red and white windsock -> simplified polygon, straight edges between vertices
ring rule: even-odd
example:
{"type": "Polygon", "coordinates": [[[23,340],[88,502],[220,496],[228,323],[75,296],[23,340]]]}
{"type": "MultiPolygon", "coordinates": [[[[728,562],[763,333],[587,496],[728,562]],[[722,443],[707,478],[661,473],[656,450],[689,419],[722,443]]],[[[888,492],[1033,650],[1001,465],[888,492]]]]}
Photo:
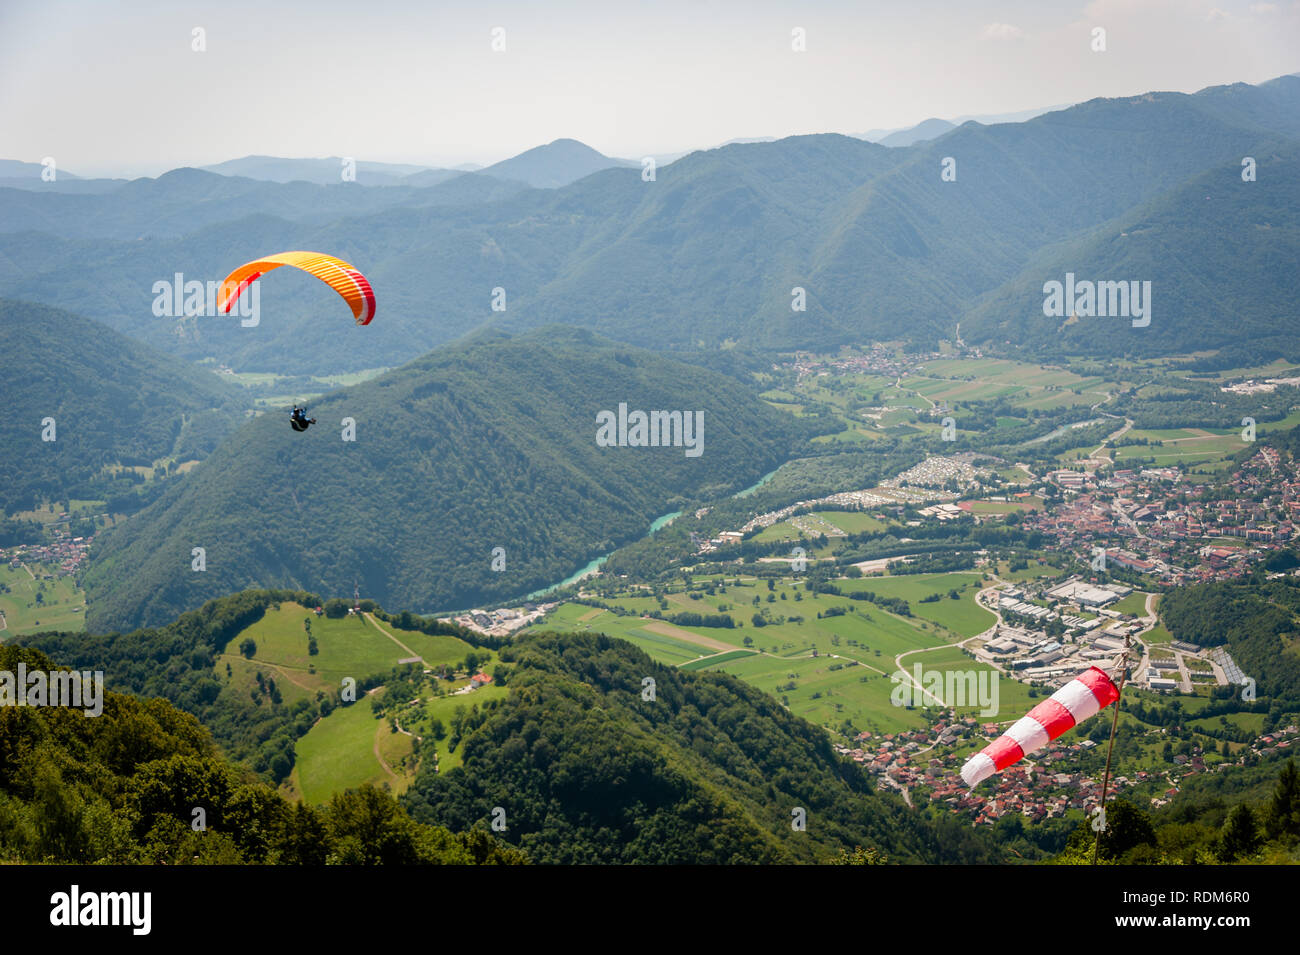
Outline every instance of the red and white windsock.
{"type": "Polygon", "coordinates": [[[1050,698],[1040,703],[996,740],[967,761],[961,771],[962,779],[971,787],[1034,752],[1118,699],[1119,691],[1108,675],[1098,667],[1092,667],[1062,687],[1050,698]]]}

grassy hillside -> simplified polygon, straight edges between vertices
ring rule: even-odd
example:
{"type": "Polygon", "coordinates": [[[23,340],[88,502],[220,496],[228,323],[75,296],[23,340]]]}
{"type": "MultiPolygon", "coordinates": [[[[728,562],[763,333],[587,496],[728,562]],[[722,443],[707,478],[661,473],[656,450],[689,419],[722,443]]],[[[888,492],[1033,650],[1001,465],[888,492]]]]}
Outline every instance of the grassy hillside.
{"type": "MultiPolygon", "coordinates": [[[[294,701],[288,687],[315,664],[298,671],[291,659],[305,640],[311,594],[261,591],[231,595],[184,616],[163,628],[102,636],[42,633],[25,642],[64,657],[79,669],[104,669],[115,685],[141,695],[158,695],[200,717],[226,752],[288,787],[327,814],[363,798],[343,790],[376,784],[403,791],[413,818],[454,830],[487,828],[494,806],[505,806],[507,829],[498,838],[526,850],[533,861],[742,862],[815,862],[861,845],[879,848],[895,861],[980,861],[994,858],[988,842],[961,824],[908,810],[896,797],[872,793],[861,769],[835,756],[826,733],[792,714],[767,695],[725,674],[682,672],[654,661],[629,643],[598,635],[530,636],[501,648],[476,647],[471,669],[488,668],[502,683],[460,696],[468,672],[458,654],[475,636],[451,625],[368,609],[366,618],[309,616],[321,673],[339,668],[359,674],[357,703],[339,708],[337,686],[294,701]],[[224,663],[251,638],[247,668],[259,668],[287,690],[253,701],[235,667],[226,675],[224,663]],[[392,667],[393,650],[366,649],[365,628],[381,629],[419,652],[432,669],[392,667]],[[297,765],[269,768],[281,744],[297,740],[297,765]],[[642,678],[656,680],[656,702],[641,701],[642,678]],[[795,807],[806,810],[806,830],[791,827],[795,807]]],[[[189,757],[186,748],[165,742],[168,756],[189,757]]],[[[177,713],[159,699],[147,705],[161,712],[177,713]]],[[[383,809],[380,792],[363,797],[383,809]]],[[[6,819],[0,798],[0,846],[6,819]]]]}
{"type": "MultiPolygon", "coordinates": [[[[440,621],[422,621],[409,613],[392,619],[368,601],[363,601],[364,619],[346,614],[347,602],[326,602],[328,616],[318,617],[304,609],[319,605],[320,596],[303,592],[257,590],[215,599],[161,627],[106,634],[44,632],[17,638],[76,667],[110,673],[113,687],[142,696],[160,696],[202,720],[226,753],[279,784],[294,770],[295,743],[342,702],[343,677],[354,679],[358,699],[397,668],[400,660],[419,655],[431,668],[452,668],[484,641],[469,631],[440,621]],[[310,653],[313,638],[318,653],[310,653]]],[[[476,656],[490,661],[492,649],[479,646],[476,656]]]]}
{"type": "Polygon", "coordinates": [[[242,405],[236,390],[213,375],[157,351],[89,319],[38,304],[0,299],[0,378],[6,382],[6,409],[0,420],[0,512],[24,511],[45,500],[130,498],[134,484],[130,476],[106,473],[115,465],[149,465],[166,458],[176,465],[205,457],[242,419],[242,405]],[[43,419],[50,417],[55,421],[54,441],[42,441],[43,419]]]}

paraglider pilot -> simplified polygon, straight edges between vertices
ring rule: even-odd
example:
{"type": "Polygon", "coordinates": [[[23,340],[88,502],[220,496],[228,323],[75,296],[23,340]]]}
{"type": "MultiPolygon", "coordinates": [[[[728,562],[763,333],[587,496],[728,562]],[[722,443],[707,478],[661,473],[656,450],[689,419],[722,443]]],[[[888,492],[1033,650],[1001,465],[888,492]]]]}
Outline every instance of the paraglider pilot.
{"type": "Polygon", "coordinates": [[[292,409],[291,416],[291,425],[295,431],[305,431],[311,425],[316,423],[316,418],[307,418],[305,409],[297,406],[292,409]]]}

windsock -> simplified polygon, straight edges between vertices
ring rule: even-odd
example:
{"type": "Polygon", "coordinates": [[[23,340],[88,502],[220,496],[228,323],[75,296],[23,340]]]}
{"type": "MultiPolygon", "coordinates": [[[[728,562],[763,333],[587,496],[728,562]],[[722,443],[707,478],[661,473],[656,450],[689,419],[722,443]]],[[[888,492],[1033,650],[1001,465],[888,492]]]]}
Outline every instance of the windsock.
{"type": "Polygon", "coordinates": [[[962,779],[972,788],[993,774],[999,772],[1039,749],[1079,723],[1091,717],[1119,698],[1119,691],[1106,673],[1097,667],[1092,667],[1062,687],[1048,699],[1040,703],[996,740],[968,760],[961,770],[962,779]]]}

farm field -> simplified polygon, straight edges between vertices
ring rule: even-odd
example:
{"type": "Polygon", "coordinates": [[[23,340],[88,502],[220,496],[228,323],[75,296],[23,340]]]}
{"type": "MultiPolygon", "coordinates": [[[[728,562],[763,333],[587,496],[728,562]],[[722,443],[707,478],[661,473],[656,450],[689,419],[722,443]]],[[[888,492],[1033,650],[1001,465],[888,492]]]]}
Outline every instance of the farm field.
{"type": "Polygon", "coordinates": [[[1090,405],[1104,398],[1109,383],[1098,377],[1082,377],[1066,369],[1001,359],[942,359],[928,362],[918,369],[918,374],[903,377],[903,386],[917,391],[936,402],[959,406],[961,402],[1006,397],[1019,408],[1044,410],[1075,405],[1090,405]]]}
{"type": "Polygon", "coordinates": [[[1166,439],[1159,444],[1122,446],[1113,450],[1117,465],[1130,460],[1154,460],[1155,466],[1160,467],[1178,464],[1201,464],[1222,459],[1238,453],[1243,446],[1239,432],[1225,435],[1204,432],[1184,438],[1166,439]]]}
{"type": "Polygon", "coordinates": [[[922,674],[935,670],[977,674],[977,680],[995,681],[984,685],[991,687],[996,684],[996,701],[990,696],[991,708],[996,708],[996,712],[989,714],[981,713],[981,707],[967,698],[968,705],[956,708],[959,716],[973,715],[982,721],[1009,723],[1019,719],[1045,694],[1040,690],[1037,696],[1030,696],[1030,687],[1009,677],[998,674],[996,670],[967,656],[959,647],[945,646],[916,652],[903,659],[902,664],[906,672],[915,675],[915,667],[919,662],[922,674]]]}
{"type": "Polygon", "coordinates": [[[938,624],[963,637],[971,637],[983,632],[996,622],[995,615],[976,604],[975,596],[983,585],[982,575],[974,572],[931,575],[904,575],[865,578],[861,581],[852,581],[844,586],[845,593],[867,591],[908,600],[914,614],[938,624]],[[927,603],[920,602],[923,598],[939,593],[940,600],[927,603]],[[959,600],[952,600],[947,594],[954,589],[959,593],[959,600]]]}
{"type": "Polygon", "coordinates": [[[1171,642],[1173,638],[1162,622],[1157,622],[1156,626],[1140,635],[1143,641],[1153,644],[1166,644],[1171,642]]]}
{"type": "Polygon", "coordinates": [[[1110,605],[1109,609],[1139,617],[1145,615],[1145,600],[1150,595],[1144,591],[1136,591],[1110,605]]]}
{"type": "MultiPolygon", "coordinates": [[[[1004,515],[1019,511],[1040,510],[1043,506],[1043,501],[1037,497],[1030,496],[1018,500],[1004,501],[977,500],[969,502],[971,512],[977,514],[987,514],[1004,515]]],[[[1023,472],[1020,477],[1024,477],[1023,472]]]]}
{"type": "Polygon", "coordinates": [[[892,732],[926,725],[922,714],[894,706],[890,701],[892,660],[883,660],[864,665],[832,657],[785,658],[765,653],[709,668],[730,673],[781,700],[795,714],[823,726],[840,727],[847,719],[855,729],[876,732],[892,732]]]}
{"type": "Polygon", "coordinates": [[[0,582],[6,589],[0,593],[0,611],[4,626],[0,630],[0,641],[13,636],[47,630],[84,631],[85,596],[71,576],[40,579],[55,574],[55,568],[44,564],[31,565],[31,574],[25,565],[15,569],[0,563],[0,582]]]}
{"type": "Polygon", "coordinates": [[[894,657],[919,651],[951,654],[926,664],[969,669],[981,667],[949,643],[985,631],[996,618],[973,601],[983,579],[978,573],[958,573],[841,579],[845,593],[868,591],[909,601],[914,616],[906,618],[865,601],[807,591],[800,581],[787,579],[772,582],[753,577],[698,579],[694,586],[713,585],[713,595],[701,590],[666,592],[664,616],[687,611],[704,614],[729,613],[739,626],[732,628],[683,627],[639,616],[660,606],[653,596],[627,596],[607,600],[613,606],[635,611],[637,616],[625,616],[575,603],[561,605],[532,630],[592,630],[631,641],[660,662],[693,670],[716,670],[733,674],[782,700],[794,713],[834,730],[852,727],[873,732],[892,732],[925,724],[924,713],[892,704],[894,657]],[[940,600],[920,604],[921,598],[941,593],[940,600]],[[759,612],[767,623],[755,627],[752,617],[759,612]],[[950,590],[958,591],[959,600],[949,599],[950,590]]]}
{"type": "MultiPolygon", "coordinates": [[[[669,665],[678,665],[698,658],[703,654],[717,652],[714,648],[688,642],[644,629],[644,624],[649,622],[638,616],[624,617],[602,609],[594,616],[588,616],[592,609],[583,604],[567,603],[558,607],[541,622],[527,629],[532,632],[543,631],[589,631],[602,633],[634,643],[659,662],[669,665]]],[[[695,628],[700,631],[719,628],[695,628]]]]}
{"type": "Polygon", "coordinates": [[[881,521],[868,513],[852,511],[817,511],[809,514],[799,515],[769,526],[755,536],[755,540],[763,542],[787,540],[812,539],[817,535],[825,534],[830,539],[847,534],[855,534],[883,530],[890,526],[887,522],[881,521]]]}

